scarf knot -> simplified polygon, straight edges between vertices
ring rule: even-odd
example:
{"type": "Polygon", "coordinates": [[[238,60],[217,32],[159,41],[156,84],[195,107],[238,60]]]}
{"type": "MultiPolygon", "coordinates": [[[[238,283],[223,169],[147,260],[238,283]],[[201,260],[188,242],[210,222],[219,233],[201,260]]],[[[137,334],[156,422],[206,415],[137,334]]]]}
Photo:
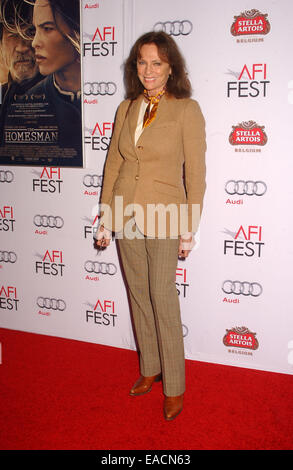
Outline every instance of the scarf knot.
{"type": "Polygon", "coordinates": [[[144,128],[150,124],[155,118],[157,113],[158,104],[161,98],[165,93],[165,87],[164,89],[154,96],[149,96],[147,90],[144,90],[144,96],[149,102],[144,115],[143,125],[143,129],[144,128]]]}

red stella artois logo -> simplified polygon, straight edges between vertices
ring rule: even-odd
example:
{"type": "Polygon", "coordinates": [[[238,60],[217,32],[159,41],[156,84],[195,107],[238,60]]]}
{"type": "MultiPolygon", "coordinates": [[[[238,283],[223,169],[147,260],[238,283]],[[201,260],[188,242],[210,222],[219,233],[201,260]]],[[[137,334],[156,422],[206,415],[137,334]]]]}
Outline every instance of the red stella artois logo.
{"type": "Polygon", "coordinates": [[[256,333],[251,332],[248,328],[244,327],[235,327],[231,329],[226,329],[226,333],[223,339],[224,346],[231,347],[243,348],[245,349],[256,350],[259,346],[258,340],[256,338],[256,333]]]}
{"type": "Polygon", "coordinates": [[[234,16],[234,21],[231,27],[231,33],[233,36],[250,35],[254,35],[259,34],[264,35],[269,33],[270,29],[270,24],[267,18],[268,14],[262,14],[259,10],[253,9],[241,13],[239,16],[234,16]]]}
{"type": "Polygon", "coordinates": [[[268,139],[264,129],[265,126],[259,126],[256,122],[252,121],[248,121],[246,122],[242,122],[235,126],[232,126],[232,131],[229,136],[229,141],[231,145],[257,145],[262,146],[266,144],[268,139]]]}

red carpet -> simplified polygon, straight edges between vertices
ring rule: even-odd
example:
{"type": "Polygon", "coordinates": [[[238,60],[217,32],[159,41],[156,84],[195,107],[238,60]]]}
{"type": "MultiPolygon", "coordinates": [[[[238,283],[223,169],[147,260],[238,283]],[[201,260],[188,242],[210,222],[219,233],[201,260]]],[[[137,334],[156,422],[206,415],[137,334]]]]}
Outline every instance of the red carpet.
{"type": "Polygon", "coordinates": [[[1,417],[0,450],[72,449],[81,450],[141,449],[146,450],[293,450],[293,383],[292,376],[191,361],[186,361],[187,375],[187,388],[184,411],[173,422],[166,422],[163,417],[162,408],[163,398],[161,384],[155,384],[151,393],[135,398],[128,396],[128,391],[139,373],[136,352],[81,342],[8,330],[0,329],[0,342],[2,346],[2,362],[0,366],[1,388],[0,413],[1,417]]]}

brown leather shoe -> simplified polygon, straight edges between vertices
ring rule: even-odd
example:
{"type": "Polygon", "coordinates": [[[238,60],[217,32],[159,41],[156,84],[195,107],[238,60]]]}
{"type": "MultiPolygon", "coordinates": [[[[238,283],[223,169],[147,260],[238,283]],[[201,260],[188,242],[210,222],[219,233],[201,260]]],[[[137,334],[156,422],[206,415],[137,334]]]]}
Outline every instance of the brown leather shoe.
{"type": "Polygon", "coordinates": [[[167,421],[172,420],[176,418],[182,410],[183,408],[183,399],[184,395],[183,394],[178,396],[172,397],[165,397],[164,404],[164,416],[167,421]]]}
{"type": "Polygon", "coordinates": [[[157,375],[148,377],[140,376],[140,377],[134,385],[130,391],[130,395],[133,396],[137,396],[145,394],[151,391],[152,385],[155,382],[159,382],[161,379],[161,374],[157,374],[157,375]]]}

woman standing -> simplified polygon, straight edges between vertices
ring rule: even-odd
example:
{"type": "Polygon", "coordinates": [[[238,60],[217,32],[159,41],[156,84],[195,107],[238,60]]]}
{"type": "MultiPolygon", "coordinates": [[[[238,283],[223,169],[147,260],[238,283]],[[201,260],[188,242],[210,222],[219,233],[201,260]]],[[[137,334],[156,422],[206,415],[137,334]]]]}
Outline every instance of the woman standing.
{"type": "Polygon", "coordinates": [[[175,278],[178,256],[185,258],[194,244],[193,235],[197,228],[205,189],[205,124],[199,105],[191,98],[191,87],[185,71],[184,61],[173,39],[163,32],[149,32],[140,37],[133,46],[125,65],[126,100],[122,102],[118,109],[113,135],[106,163],[101,201],[103,209],[107,207],[111,209],[114,221],[110,220],[105,210],[102,214],[100,227],[96,235],[98,248],[108,246],[110,242],[110,230],[118,232],[118,243],[129,292],[140,357],[140,377],[130,391],[130,395],[138,396],[150,391],[153,383],[162,378],[164,395],[164,415],[166,420],[172,420],[182,411],[185,386],[185,369],[184,348],[179,303],[175,282],[175,278]],[[165,209],[165,224],[161,224],[153,210],[154,206],[165,209]],[[117,216],[117,200],[123,198],[123,218],[117,216]],[[186,217],[183,230],[179,222],[186,217]]]}

